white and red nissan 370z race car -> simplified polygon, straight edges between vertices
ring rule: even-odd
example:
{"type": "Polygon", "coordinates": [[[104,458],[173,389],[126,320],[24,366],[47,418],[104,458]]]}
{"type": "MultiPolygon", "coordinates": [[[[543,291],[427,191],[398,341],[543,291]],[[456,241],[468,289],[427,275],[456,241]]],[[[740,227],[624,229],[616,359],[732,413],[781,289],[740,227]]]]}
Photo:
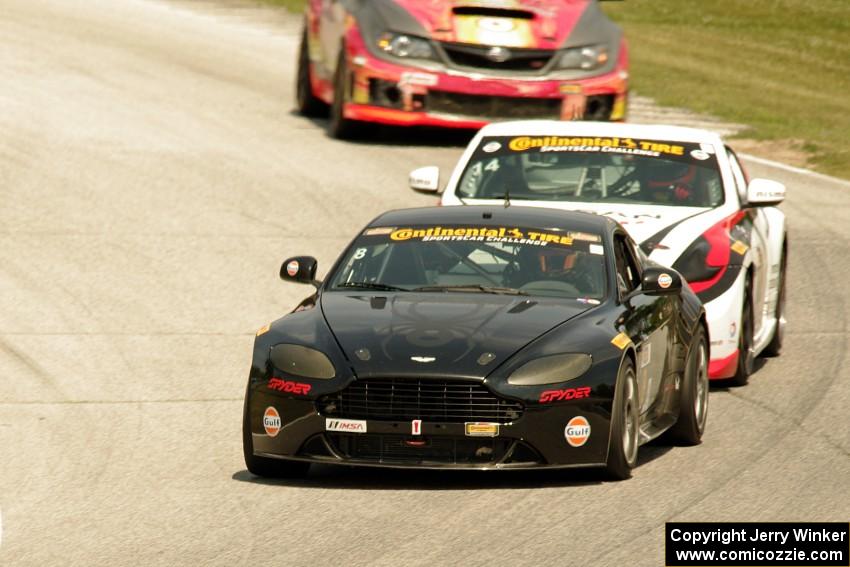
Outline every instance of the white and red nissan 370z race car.
{"type": "MultiPolygon", "coordinates": [[[[669,126],[582,122],[524,121],[492,124],[479,131],[465,151],[442,193],[441,205],[504,204],[587,211],[611,217],[623,225],[638,245],[639,253],[679,271],[705,304],[711,342],[710,376],[744,384],[752,372],[755,356],[780,354],[785,324],[785,279],[788,243],[785,216],[776,206],[785,198],[785,186],[772,180],[749,179],[736,155],[716,134],[707,131],[669,126]]],[[[411,172],[410,185],[415,191],[436,193],[439,188],[439,169],[430,165],[411,172]]]]}

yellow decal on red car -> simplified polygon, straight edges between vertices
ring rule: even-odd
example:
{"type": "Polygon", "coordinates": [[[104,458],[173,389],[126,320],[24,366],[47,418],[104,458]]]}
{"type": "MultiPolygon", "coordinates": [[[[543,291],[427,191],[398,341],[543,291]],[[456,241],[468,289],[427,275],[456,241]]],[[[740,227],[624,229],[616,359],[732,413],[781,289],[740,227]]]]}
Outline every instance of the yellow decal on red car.
{"type": "Polygon", "coordinates": [[[527,48],[535,46],[533,33],[530,20],[512,18],[472,15],[456,15],[454,19],[455,39],[460,43],[509,47],[527,48]]]}

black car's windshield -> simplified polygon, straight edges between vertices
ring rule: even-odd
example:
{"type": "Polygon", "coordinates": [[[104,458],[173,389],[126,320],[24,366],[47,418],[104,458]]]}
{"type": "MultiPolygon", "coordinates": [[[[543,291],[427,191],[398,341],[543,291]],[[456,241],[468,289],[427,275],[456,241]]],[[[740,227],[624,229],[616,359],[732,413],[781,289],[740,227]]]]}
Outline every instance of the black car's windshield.
{"type": "Polygon", "coordinates": [[[363,290],[447,293],[482,293],[516,295],[533,295],[573,298],[595,303],[604,297],[606,289],[605,249],[599,234],[585,232],[506,226],[489,227],[457,226],[369,227],[357,238],[330,279],[329,290],[363,290]]]}
{"type": "Polygon", "coordinates": [[[537,137],[519,136],[515,137],[491,137],[482,139],[464,171],[457,187],[457,195],[462,198],[489,199],[503,199],[507,193],[512,200],[601,202],[699,207],[717,207],[724,202],[723,186],[712,145],[642,140],[629,138],[601,138],[537,137]]]}

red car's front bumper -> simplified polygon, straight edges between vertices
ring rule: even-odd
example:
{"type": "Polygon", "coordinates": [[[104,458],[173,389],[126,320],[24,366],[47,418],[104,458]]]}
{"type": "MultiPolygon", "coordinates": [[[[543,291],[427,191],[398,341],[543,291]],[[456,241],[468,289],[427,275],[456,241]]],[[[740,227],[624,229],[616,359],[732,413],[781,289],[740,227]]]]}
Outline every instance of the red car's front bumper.
{"type": "MultiPolygon", "coordinates": [[[[405,66],[374,57],[360,41],[352,41],[349,35],[347,60],[351,75],[350,92],[343,106],[344,118],[395,125],[424,125],[463,128],[479,128],[494,120],[547,119],[624,120],[627,94],[627,57],[624,47],[616,68],[610,73],[580,80],[565,80],[544,76],[511,76],[497,77],[490,74],[452,70],[434,71],[405,66]]],[[[332,96],[330,85],[316,82],[313,91],[326,99],[332,96]]]]}

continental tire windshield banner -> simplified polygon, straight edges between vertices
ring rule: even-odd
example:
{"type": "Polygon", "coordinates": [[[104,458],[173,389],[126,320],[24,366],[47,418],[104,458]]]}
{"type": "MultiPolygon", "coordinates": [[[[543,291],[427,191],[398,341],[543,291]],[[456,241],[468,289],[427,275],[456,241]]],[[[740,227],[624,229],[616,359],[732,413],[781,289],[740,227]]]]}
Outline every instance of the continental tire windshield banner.
{"type": "Polygon", "coordinates": [[[420,226],[398,227],[375,227],[364,230],[363,236],[378,238],[391,242],[405,242],[412,241],[426,243],[455,241],[499,243],[532,246],[555,246],[575,248],[597,254],[602,254],[601,235],[583,232],[532,229],[525,227],[497,226],[459,226],[420,226]]]}
{"type": "Polygon", "coordinates": [[[481,159],[490,156],[572,153],[595,154],[614,154],[662,158],[666,160],[674,160],[704,166],[716,163],[715,148],[710,144],[690,143],[622,137],[600,137],[522,136],[484,137],[473,155],[473,159],[481,159]]]}

